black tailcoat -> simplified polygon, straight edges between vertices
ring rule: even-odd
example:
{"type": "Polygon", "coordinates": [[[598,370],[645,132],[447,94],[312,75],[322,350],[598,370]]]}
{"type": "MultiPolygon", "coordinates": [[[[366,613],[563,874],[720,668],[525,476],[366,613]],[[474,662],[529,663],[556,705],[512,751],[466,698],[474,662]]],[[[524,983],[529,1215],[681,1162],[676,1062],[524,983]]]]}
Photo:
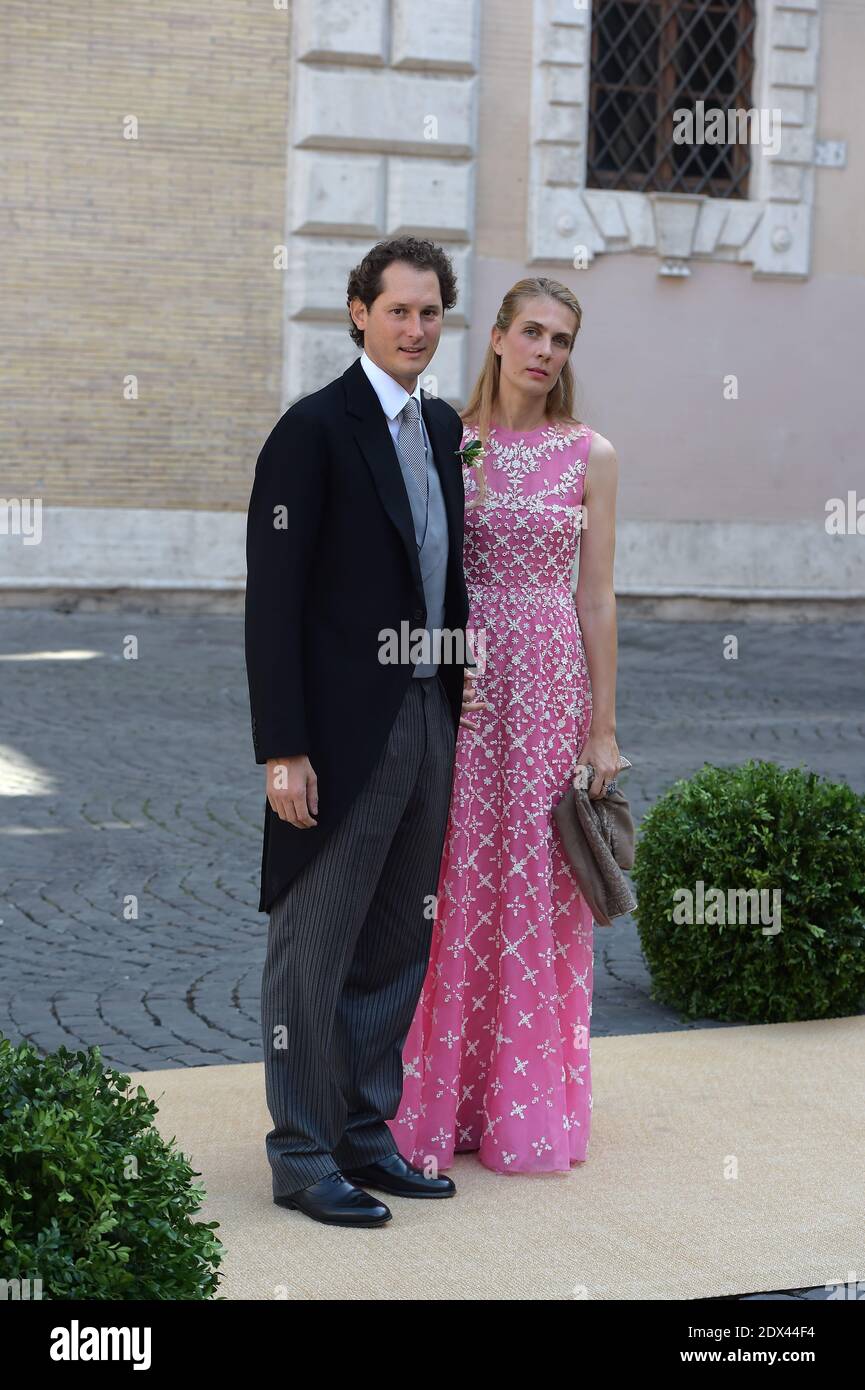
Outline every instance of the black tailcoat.
{"type": "MultiPolygon", "coordinates": [[[[258,456],[248,512],[246,553],[245,648],[256,762],[306,753],[318,777],[319,809],[315,828],[297,828],[280,819],[266,801],[259,910],[264,912],[315,852],[351,804],[378,759],[411,679],[413,665],[380,662],[380,630],[423,627],[426,611],[411,509],[388,421],[358,358],[338,379],[292,405],[277,422],[258,456]]],[[[444,627],[465,631],[468,601],[463,569],[464,488],[458,456],[463,424],[452,406],[423,392],[422,410],[442,488],[449,533],[444,627]]],[[[462,706],[463,664],[448,660],[446,645],[438,672],[447,692],[456,733],[462,706]]]]}

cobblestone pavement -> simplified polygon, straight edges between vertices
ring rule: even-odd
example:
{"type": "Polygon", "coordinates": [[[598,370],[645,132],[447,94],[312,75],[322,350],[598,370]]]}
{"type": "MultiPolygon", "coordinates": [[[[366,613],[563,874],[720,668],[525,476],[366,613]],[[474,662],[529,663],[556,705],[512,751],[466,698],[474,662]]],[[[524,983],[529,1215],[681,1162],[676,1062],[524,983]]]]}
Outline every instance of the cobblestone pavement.
{"type": "MultiPolygon", "coordinates": [[[[0,906],[3,971],[0,983],[0,1030],[15,1042],[28,1037],[43,1051],[99,1043],[106,1063],[127,1071],[260,1060],[259,991],[268,919],[257,911],[264,773],[253,761],[240,616],[4,610],[0,612],[0,906]],[[131,639],[137,640],[137,660],[124,658],[131,639]]],[[[855,623],[742,623],[644,621],[620,619],[618,744],[635,765],[625,785],[637,818],[677,777],[691,775],[705,761],[733,764],[754,756],[807,767],[865,790],[865,627],[855,623]],[[739,639],[738,660],[724,660],[723,640],[732,631],[739,639]]],[[[722,1025],[707,1020],[687,1023],[652,999],[634,922],[622,918],[612,930],[597,928],[593,1036],[722,1025]]]]}

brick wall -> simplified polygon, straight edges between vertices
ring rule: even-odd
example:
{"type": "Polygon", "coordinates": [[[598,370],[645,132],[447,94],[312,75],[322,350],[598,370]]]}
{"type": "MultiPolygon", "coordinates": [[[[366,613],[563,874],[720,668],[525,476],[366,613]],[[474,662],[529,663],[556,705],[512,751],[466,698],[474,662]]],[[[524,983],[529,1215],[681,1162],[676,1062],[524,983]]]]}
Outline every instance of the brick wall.
{"type": "Polygon", "coordinates": [[[46,505],[176,507],[216,510],[246,507],[256,452],[278,415],[282,354],[282,272],[273,268],[273,246],[284,241],[285,144],[290,72],[290,14],[254,0],[91,0],[79,6],[39,5],[30,0],[3,0],[6,167],[0,190],[4,258],[0,451],[3,495],[41,495],[46,505]],[[137,375],[139,400],[123,400],[125,375],[137,375]],[[124,117],[138,117],[138,139],[123,139],[124,117]]]}

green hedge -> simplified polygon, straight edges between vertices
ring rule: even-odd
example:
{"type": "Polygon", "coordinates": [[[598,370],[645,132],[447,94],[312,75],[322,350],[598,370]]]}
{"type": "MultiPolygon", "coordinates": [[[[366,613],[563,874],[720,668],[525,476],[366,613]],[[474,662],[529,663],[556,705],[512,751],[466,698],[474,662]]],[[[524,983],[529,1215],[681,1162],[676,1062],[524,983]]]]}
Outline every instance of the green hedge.
{"type": "Polygon", "coordinates": [[[223,1247],[212,1232],[218,1223],[192,1220],[205,1191],[190,1180],[197,1175],[172,1141],[166,1142],[152,1123],[157,1107],[141,1086],[128,1095],[130,1077],[103,1067],[99,1047],[73,1053],[64,1047],[44,1057],[28,1042],[14,1047],[6,1037],[0,1038],[0,1278],[40,1280],[43,1300],[203,1300],[214,1296],[223,1247]]]}
{"type": "Polygon", "coordinates": [[[633,872],[639,902],[635,912],[642,948],[652,976],[652,997],[692,1018],[761,1023],[853,1015],[861,1011],[865,992],[865,798],[843,783],[830,782],[800,768],[785,770],[773,762],[752,760],[739,767],[721,768],[706,763],[691,779],[678,781],[647,812],[640,827],[633,872]],[[729,906],[728,890],[766,890],[765,907],[775,907],[774,890],[780,892],[780,927],[743,920],[742,910],[733,902],[733,922],[711,924],[676,920],[683,913],[681,889],[695,890],[700,879],[708,890],[721,889],[729,906]]]}

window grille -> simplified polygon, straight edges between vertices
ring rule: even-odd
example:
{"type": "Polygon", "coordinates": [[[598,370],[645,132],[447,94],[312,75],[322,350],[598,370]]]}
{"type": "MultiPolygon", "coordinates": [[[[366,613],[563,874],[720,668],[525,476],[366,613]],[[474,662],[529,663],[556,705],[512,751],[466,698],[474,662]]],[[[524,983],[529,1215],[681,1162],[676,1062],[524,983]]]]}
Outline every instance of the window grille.
{"type": "MultiPolygon", "coordinates": [[[[747,133],[729,143],[675,143],[675,112],[683,108],[696,113],[699,100],[707,117],[711,110],[750,110],[754,66],[755,0],[593,0],[592,15],[590,95],[586,183],[589,187],[698,194],[727,198],[747,198],[751,156],[747,133]]],[[[751,130],[743,121],[739,131],[751,130]]]]}

